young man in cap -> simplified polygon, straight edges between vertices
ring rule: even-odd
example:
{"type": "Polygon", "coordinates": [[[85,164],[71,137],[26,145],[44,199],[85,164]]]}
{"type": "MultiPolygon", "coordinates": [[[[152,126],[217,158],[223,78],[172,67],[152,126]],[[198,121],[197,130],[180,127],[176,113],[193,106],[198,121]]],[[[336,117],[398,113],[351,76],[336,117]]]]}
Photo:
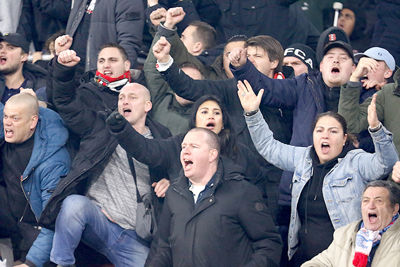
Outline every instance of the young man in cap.
{"type": "Polygon", "coordinates": [[[399,87],[400,79],[400,71],[396,71],[393,78],[394,83],[386,83],[386,79],[390,78],[391,75],[395,69],[395,60],[387,50],[378,47],[374,47],[367,50],[362,54],[356,69],[350,77],[350,81],[342,86],[340,95],[339,108],[339,113],[344,116],[348,124],[348,132],[357,134],[367,128],[367,108],[372,98],[369,98],[360,105],[360,95],[363,89],[370,87],[381,88],[377,93],[376,103],[378,118],[388,130],[392,132],[395,144],[398,151],[400,151],[400,117],[398,113],[400,102],[400,91],[399,87]],[[360,81],[364,76],[366,79],[360,81]]]}
{"type": "Polygon", "coordinates": [[[314,70],[316,66],[316,58],[315,53],[309,46],[302,44],[296,43],[298,44],[293,44],[286,48],[284,52],[283,66],[289,66],[293,68],[295,77],[305,73],[307,73],[314,70]]]}
{"type": "Polygon", "coordinates": [[[30,88],[37,93],[39,100],[46,101],[46,96],[45,92],[46,86],[46,78],[47,72],[42,68],[28,62],[27,61],[29,50],[29,44],[22,35],[15,33],[0,35],[0,91],[1,103],[4,103],[12,96],[19,93],[21,89],[30,88]]]}

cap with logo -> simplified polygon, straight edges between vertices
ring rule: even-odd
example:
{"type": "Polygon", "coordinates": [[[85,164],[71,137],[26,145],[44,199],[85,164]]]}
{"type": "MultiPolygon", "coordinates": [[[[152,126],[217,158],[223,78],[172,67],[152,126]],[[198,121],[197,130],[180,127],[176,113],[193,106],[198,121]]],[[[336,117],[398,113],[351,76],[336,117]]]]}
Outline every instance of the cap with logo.
{"type": "Polygon", "coordinates": [[[344,49],[352,59],[354,59],[353,50],[348,37],[345,32],[341,29],[337,27],[331,27],[327,29],[322,33],[321,34],[318,43],[316,53],[317,51],[317,58],[318,62],[321,62],[324,55],[331,49],[336,47],[344,49]]]}
{"type": "Polygon", "coordinates": [[[24,37],[24,36],[18,33],[7,33],[1,34],[0,32],[0,42],[4,41],[16,47],[20,47],[25,53],[29,53],[29,43],[24,37]]]}
{"type": "Polygon", "coordinates": [[[297,43],[290,45],[285,49],[284,53],[284,57],[295,57],[301,60],[308,68],[308,70],[313,70],[316,66],[316,58],[314,50],[308,46],[303,44],[297,43]]]}
{"type": "Polygon", "coordinates": [[[394,57],[390,54],[390,52],[383,48],[379,47],[374,47],[367,49],[364,53],[360,53],[353,55],[355,56],[355,60],[358,62],[361,57],[368,57],[376,60],[383,61],[384,61],[390,70],[394,71],[395,67],[396,66],[394,57]]]}

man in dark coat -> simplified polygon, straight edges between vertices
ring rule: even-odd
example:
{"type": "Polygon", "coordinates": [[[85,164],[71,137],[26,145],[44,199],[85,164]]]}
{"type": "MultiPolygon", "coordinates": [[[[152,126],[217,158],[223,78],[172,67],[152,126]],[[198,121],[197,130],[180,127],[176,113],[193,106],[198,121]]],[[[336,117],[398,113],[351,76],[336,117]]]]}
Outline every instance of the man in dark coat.
{"type": "Polygon", "coordinates": [[[279,261],[281,249],[281,241],[267,207],[263,203],[261,195],[257,188],[244,180],[242,176],[231,172],[231,167],[219,158],[219,145],[218,136],[210,130],[202,128],[194,128],[187,133],[182,143],[182,148],[180,158],[184,174],[172,184],[166,195],[166,200],[160,220],[159,238],[156,254],[148,260],[148,266],[198,266],[279,266],[279,261]]]}
{"type": "Polygon", "coordinates": [[[130,266],[143,264],[147,256],[149,245],[137,235],[135,230],[137,201],[136,185],[141,196],[145,194],[150,196],[157,212],[160,202],[156,195],[162,196],[164,188],[169,185],[163,170],[149,168],[145,165],[139,163],[118,145],[118,141],[107,131],[105,119],[107,114],[116,109],[123,115],[136,130],[148,138],[165,138],[170,136],[169,130],[157,123],[150,120],[147,115],[151,108],[150,95],[147,88],[137,83],[129,83],[130,79],[129,71],[130,63],[123,48],[116,44],[110,44],[99,51],[96,77],[89,82],[80,84],[76,89],[74,78],[75,68],[80,59],[73,50],[64,50],[53,61],[53,103],[71,131],[79,137],[79,149],[73,161],[71,171],[57,187],[41,219],[42,224],[54,227],[54,221],[62,203],[62,207],[55,225],[55,236],[51,258],[53,262],[62,265],[69,265],[75,262],[74,252],[81,238],[91,247],[103,254],[116,266],[130,266]],[[123,236],[124,242],[116,242],[111,236],[123,236]],[[137,177],[137,184],[132,178],[137,177]],[[129,163],[132,158],[132,169],[129,163]],[[93,227],[102,224],[101,228],[93,227]],[[153,192],[151,185],[156,187],[153,192]]]}

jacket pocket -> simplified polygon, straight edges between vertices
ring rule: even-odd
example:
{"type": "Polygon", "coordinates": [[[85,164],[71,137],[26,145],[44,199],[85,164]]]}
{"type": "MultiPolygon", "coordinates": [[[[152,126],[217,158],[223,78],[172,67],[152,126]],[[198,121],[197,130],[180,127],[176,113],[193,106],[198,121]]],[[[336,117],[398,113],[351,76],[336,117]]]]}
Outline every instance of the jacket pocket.
{"type": "Polygon", "coordinates": [[[334,197],[338,203],[347,203],[351,201],[356,197],[358,197],[358,194],[353,179],[354,178],[350,176],[346,176],[346,177],[334,180],[330,184],[334,197]]]}

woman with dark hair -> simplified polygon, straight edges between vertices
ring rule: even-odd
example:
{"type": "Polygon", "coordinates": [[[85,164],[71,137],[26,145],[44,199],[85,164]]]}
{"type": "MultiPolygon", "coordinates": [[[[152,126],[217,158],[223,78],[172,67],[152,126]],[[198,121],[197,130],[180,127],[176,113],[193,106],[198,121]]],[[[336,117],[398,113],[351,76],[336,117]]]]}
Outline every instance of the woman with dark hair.
{"type": "Polygon", "coordinates": [[[391,134],[382,125],[378,120],[375,106],[376,96],[374,96],[368,111],[369,131],[373,139],[376,153],[372,154],[359,149],[352,149],[347,137],[347,127],[345,119],[339,114],[332,112],[323,113],[318,115],[313,126],[313,145],[308,147],[297,147],[284,144],[274,139],[272,133],[258,109],[263,93],[263,88],[256,97],[249,83],[245,81],[238,84],[238,93],[241,103],[246,115],[246,122],[253,141],[258,151],[265,159],[281,169],[293,172],[291,212],[288,241],[288,256],[294,266],[299,266],[327,248],[332,241],[334,230],[351,222],[361,218],[360,203],[363,189],[369,181],[380,179],[389,173],[398,158],[391,134]]]}
{"type": "MultiPolygon", "coordinates": [[[[190,128],[199,127],[206,128],[214,132],[220,137],[221,147],[221,155],[231,161],[236,169],[235,171],[242,174],[251,182],[255,184],[265,175],[260,167],[256,155],[247,148],[245,144],[238,142],[227,112],[217,97],[212,95],[207,95],[198,99],[193,105],[193,110],[189,125],[190,128]]],[[[121,146],[137,160],[153,168],[159,168],[166,169],[171,181],[178,177],[182,167],[180,161],[181,144],[185,134],[176,135],[167,139],[147,139],[133,129],[129,123],[117,112],[113,112],[107,120],[107,125],[111,133],[118,139],[121,146]]]]}

